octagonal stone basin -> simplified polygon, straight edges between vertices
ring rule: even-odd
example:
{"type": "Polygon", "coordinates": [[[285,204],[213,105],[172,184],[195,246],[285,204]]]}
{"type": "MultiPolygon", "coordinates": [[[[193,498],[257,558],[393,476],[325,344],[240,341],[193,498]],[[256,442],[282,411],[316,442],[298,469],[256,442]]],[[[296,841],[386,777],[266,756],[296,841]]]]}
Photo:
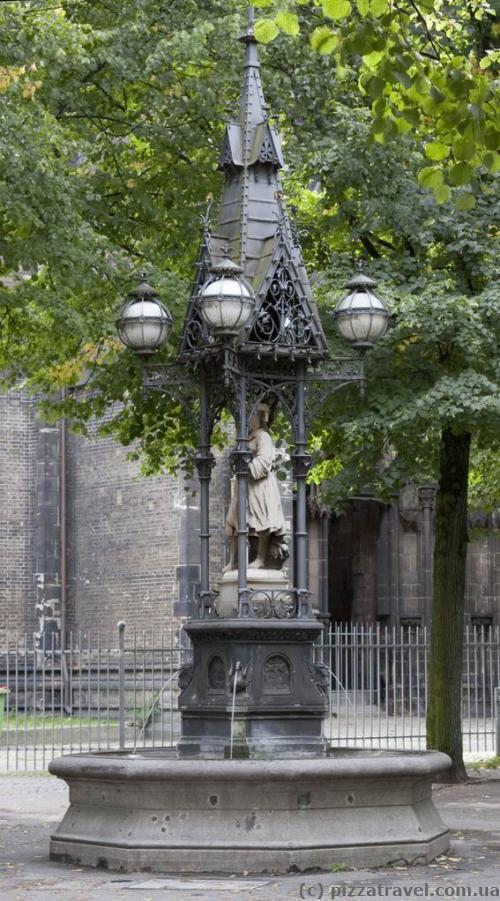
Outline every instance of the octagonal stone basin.
{"type": "Polygon", "coordinates": [[[49,765],[50,772],[69,783],[70,807],[50,841],[50,857],[57,860],[124,871],[187,873],[281,873],[312,868],[329,869],[335,864],[350,864],[361,868],[401,861],[412,863],[427,862],[449,847],[449,833],[435,809],[431,795],[433,779],[450,765],[449,757],[437,752],[410,752],[333,749],[324,757],[316,759],[252,760],[177,759],[175,749],[144,749],[132,754],[118,752],[77,754],[58,758],[49,765]]]}

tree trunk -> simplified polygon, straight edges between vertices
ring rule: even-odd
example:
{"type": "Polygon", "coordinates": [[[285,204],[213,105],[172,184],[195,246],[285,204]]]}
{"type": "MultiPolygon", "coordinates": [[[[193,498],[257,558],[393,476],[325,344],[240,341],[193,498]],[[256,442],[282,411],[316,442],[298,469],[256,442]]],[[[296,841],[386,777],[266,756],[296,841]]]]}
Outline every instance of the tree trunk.
{"type": "Polygon", "coordinates": [[[462,729],[462,683],[465,581],[467,541],[467,498],[470,444],[471,437],[469,433],[456,435],[448,427],[441,434],[439,473],[439,487],[436,504],[436,533],[434,555],[433,596],[427,723],[427,747],[446,752],[453,761],[452,769],[443,775],[443,781],[460,782],[467,778],[463,758],[462,729]]]}

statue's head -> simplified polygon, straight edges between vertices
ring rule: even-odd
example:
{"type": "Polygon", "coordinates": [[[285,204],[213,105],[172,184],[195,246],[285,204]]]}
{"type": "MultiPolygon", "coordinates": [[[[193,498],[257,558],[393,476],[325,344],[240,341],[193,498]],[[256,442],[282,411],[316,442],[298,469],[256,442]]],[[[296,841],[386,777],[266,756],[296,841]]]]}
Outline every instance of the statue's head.
{"type": "Polygon", "coordinates": [[[250,416],[249,423],[250,432],[266,427],[269,421],[270,413],[270,409],[268,404],[262,403],[256,406],[254,413],[250,416]]]}

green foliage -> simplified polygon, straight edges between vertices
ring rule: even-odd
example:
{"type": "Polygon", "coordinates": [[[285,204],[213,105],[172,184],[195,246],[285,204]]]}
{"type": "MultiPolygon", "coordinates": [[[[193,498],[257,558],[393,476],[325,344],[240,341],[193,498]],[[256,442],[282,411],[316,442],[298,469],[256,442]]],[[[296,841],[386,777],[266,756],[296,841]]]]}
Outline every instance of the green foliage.
{"type": "Polygon", "coordinates": [[[286,35],[296,36],[300,31],[300,26],[298,16],[295,14],[290,12],[282,11],[276,17],[276,24],[286,35]]]}
{"type": "Polygon", "coordinates": [[[426,156],[430,159],[436,161],[441,161],[445,159],[450,155],[450,147],[438,141],[432,141],[425,145],[424,150],[426,156]]]}
{"type": "Polygon", "coordinates": [[[445,298],[440,290],[428,287],[418,297],[393,298],[391,308],[396,322],[368,361],[366,395],[362,401],[353,393],[327,397],[321,402],[319,423],[334,422],[335,428],[327,430],[323,427],[315,443],[318,456],[323,458],[310,477],[322,485],[322,491],[336,508],[368,485],[379,496],[387,500],[407,481],[429,482],[438,479],[438,456],[440,433],[448,426],[458,433],[471,432],[475,437],[475,459],[471,471],[473,504],[493,506],[499,501],[498,478],[500,403],[498,364],[500,302],[497,292],[485,290],[479,298],[454,293],[445,298]]]}
{"type": "Polygon", "coordinates": [[[331,53],[338,45],[340,40],[338,36],[333,33],[329,27],[325,26],[320,26],[313,31],[311,35],[311,45],[313,49],[320,53],[325,54],[331,53]]]}
{"type": "Polygon", "coordinates": [[[494,757],[488,758],[482,760],[476,761],[471,762],[467,767],[474,771],[479,771],[485,769],[496,769],[500,768],[500,759],[499,755],[494,757]]]}
{"type": "MultiPolygon", "coordinates": [[[[7,381],[46,393],[45,415],[66,414],[83,432],[94,416],[106,415],[102,429],[130,446],[149,472],[191,463],[194,439],[196,400],[183,389],[143,396],[141,365],[117,344],[114,323],[121,300],[144,269],[175,317],[174,343],[159,359],[173,359],[194,268],[200,214],[221,185],[216,163],[227,105],[236,101],[241,74],[241,53],[233,38],[244,26],[244,4],[211,0],[202,9],[192,0],[165,10],[154,0],[100,4],[71,0],[51,9],[41,3],[0,4],[0,97],[3,127],[0,136],[0,365],[7,381]],[[93,386],[92,393],[71,390],[82,381],[93,386]],[[60,404],[53,402],[63,388],[67,393],[60,404]]],[[[362,403],[356,389],[315,399],[314,450],[317,467],[312,477],[323,482],[334,505],[367,485],[386,496],[410,478],[436,478],[436,444],[442,423],[474,430],[476,455],[495,452],[498,319],[498,299],[492,288],[497,250],[498,193],[493,161],[478,171],[477,157],[496,150],[490,125],[475,128],[473,136],[457,121],[447,137],[435,128],[437,116],[425,107],[445,69],[422,56],[420,76],[405,81],[423,47],[423,32],[413,20],[411,46],[397,63],[389,4],[357,0],[347,20],[327,18],[342,15],[342,3],[313,8],[307,1],[290,9],[260,0],[274,29],[295,34],[298,23],[314,45],[282,35],[262,54],[266,91],[271,107],[280,110],[291,174],[286,182],[325,323],[351,271],[353,257],[366,255],[396,318],[389,334],[367,361],[367,391],[362,403]],[[387,118],[398,126],[374,132],[374,123],[397,98],[401,114],[387,118]]],[[[490,86],[497,61],[489,46],[493,27],[487,15],[481,27],[490,65],[479,69],[490,86]]],[[[425,21],[451,27],[440,6],[425,21]]],[[[492,489],[482,468],[483,497],[492,489]]],[[[475,41],[475,23],[461,40],[475,41]]],[[[454,105],[468,99],[455,90],[454,105]]]]}
{"type": "MultiPolygon", "coordinates": [[[[309,151],[306,158],[292,141],[288,147],[302,183],[313,185],[314,191],[299,189],[293,199],[298,208],[304,250],[322,273],[316,276],[315,287],[322,308],[333,306],[343,293],[327,289],[331,285],[342,286],[350,275],[353,255],[370,257],[369,273],[379,279],[381,295],[387,300],[392,316],[391,328],[378,347],[367,356],[367,381],[364,399],[355,388],[315,398],[316,420],[312,445],[317,465],[310,475],[336,509],[367,487],[386,500],[407,481],[434,481],[439,477],[438,454],[441,431],[449,425],[458,432],[471,431],[475,439],[475,454],[494,453],[500,436],[498,366],[500,300],[495,282],[497,278],[499,201],[495,178],[486,179],[474,209],[456,212],[452,196],[443,196],[439,205],[420,186],[417,178],[427,143],[405,134],[385,144],[371,144],[369,115],[365,107],[353,101],[348,81],[339,96],[338,86],[321,102],[311,106],[310,116],[300,129],[309,151]]],[[[483,498],[493,486],[485,480],[483,498]]],[[[451,194],[461,189],[443,185],[451,194]]],[[[340,350],[332,335],[332,350],[340,350]]]]}
{"type": "Polygon", "coordinates": [[[223,126],[219,105],[234,97],[239,79],[237,46],[233,70],[227,68],[225,49],[220,46],[221,33],[233,36],[238,30],[236,5],[213,1],[207,15],[200,15],[197,2],[184,2],[180,11],[161,9],[154,0],[99,4],[70,0],[55,6],[37,3],[0,3],[0,103],[3,111],[0,145],[0,365],[5,381],[46,393],[46,414],[67,413],[82,431],[92,417],[108,411],[106,428],[128,444],[140,439],[156,466],[177,467],[193,440],[192,425],[176,423],[179,399],[143,398],[141,367],[117,344],[114,323],[122,299],[144,270],[174,314],[178,336],[192,275],[199,218],[220,181],[212,148],[220,143],[223,126]],[[69,394],[59,408],[52,403],[59,391],[82,382],[92,383],[92,394],[69,394]]]}
{"type": "Polygon", "coordinates": [[[352,8],[351,3],[347,0],[323,0],[322,8],[325,16],[334,20],[337,21],[347,18],[351,12],[352,8]]]}
{"type": "MultiPolygon", "coordinates": [[[[256,37],[261,43],[266,44],[272,41],[279,33],[279,26],[271,19],[267,18],[263,18],[256,23],[255,32],[256,37]]],[[[284,28],[282,24],[281,26],[286,33],[290,33],[284,28]]]]}
{"type": "MultiPolygon", "coordinates": [[[[497,86],[499,59],[498,40],[499,28],[493,5],[487,0],[475,0],[468,4],[450,4],[440,0],[404,0],[396,5],[384,0],[357,0],[354,5],[346,0],[309,0],[306,7],[301,3],[301,24],[314,49],[323,54],[332,53],[340,70],[351,70],[359,80],[359,87],[370,103],[372,115],[371,134],[377,141],[386,142],[396,135],[411,130],[422,139],[430,138],[425,150],[427,157],[437,163],[441,180],[436,171],[430,182],[421,181],[424,186],[434,190],[438,202],[443,203],[448,196],[441,186],[456,184],[452,176],[453,166],[461,161],[470,161],[470,170],[466,179],[475,193],[479,192],[484,173],[499,171],[500,111],[497,86]],[[327,23],[321,22],[321,12],[327,23]]],[[[274,20],[277,30],[272,38],[269,28],[270,19],[266,20],[266,42],[276,37],[279,29],[291,34],[282,24],[284,12],[281,8],[274,20]]]]}
{"type": "Polygon", "coordinates": [[[500,509],[500,450],[497,445],[492,447],[476,447],[471,463],[469,479],[469,505],[474,510],[492,511],[500,509]]]}

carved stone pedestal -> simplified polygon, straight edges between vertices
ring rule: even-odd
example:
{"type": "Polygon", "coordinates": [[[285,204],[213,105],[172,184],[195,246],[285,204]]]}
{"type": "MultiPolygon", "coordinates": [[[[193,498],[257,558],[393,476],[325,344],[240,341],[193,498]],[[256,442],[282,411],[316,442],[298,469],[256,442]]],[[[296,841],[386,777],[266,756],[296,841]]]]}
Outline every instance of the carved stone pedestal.
{"type": "Polygon", "coordinates": [[[322,755],[325,749],[322,726],[327,704],[327,679],[321,668],[315,665],[313,657],[313,643],[323,628],[317,620],[310,618],[283,620],[255,618],[245,620],[227,619],[193,621],[184,626],[193,644],[193,666],[181,673],[180,682],[182,690],[179,699],[182,727],[179,751],[181,756],[210,756],[257,757],[272,754],[289,756],[322,755]]]}
{"type": "MultiPolygon", "coordinates": [[[[291,602],[287,594],[289,587],[288,581],[282,570],[256,569],[250,567],[247,571],[247,585],[253,596],[253,605],[261,609],[266,616],[266,608],[270,608],[272,601],[281,605],[284,609],[286,604],[291,602]]],[[[238,609],[238,570],[232,570],[224,574],[219,585],[219,595],[215,604],[218,616],[222,618],[231,618],[237,616],[238,609]]]]}

